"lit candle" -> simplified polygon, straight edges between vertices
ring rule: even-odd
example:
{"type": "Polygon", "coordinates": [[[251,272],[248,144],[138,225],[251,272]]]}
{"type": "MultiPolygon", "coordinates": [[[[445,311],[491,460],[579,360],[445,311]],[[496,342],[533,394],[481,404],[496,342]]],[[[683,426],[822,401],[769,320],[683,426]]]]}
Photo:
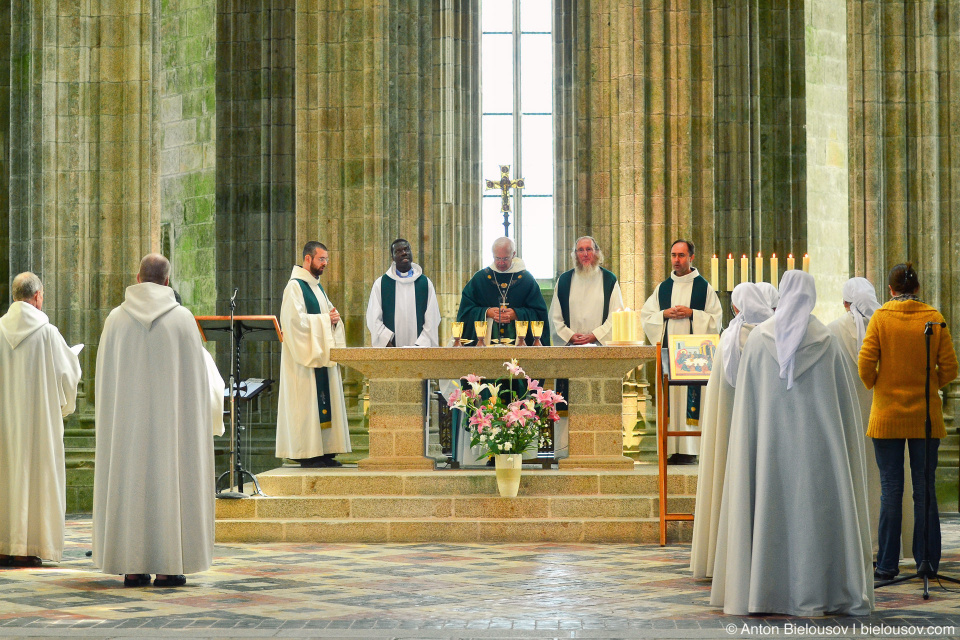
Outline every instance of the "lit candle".
{"type": "Polygon", "coordinates": [[[747,256],[744,254],[742,254],[741,263],[741,283],[747,283],[749,280],[749,262],[747,256]]]}
{"type": "Polygon", "coordinates": [[[734,259],[732,258],[732,254],[728,254],[728,257],[726,261],[726,291],[732,291],[735,286],[735,278],[734,259]]]}
{"type": "Polygon", "coordinates": [[[795,260],[791,252],[790,254],[788,254],[786,270],[794,270],[795,268],[795,260]]]}
{"type": "Polygon", "coordinates": [[[715,291],[719,290],[718,282],[719,274],[719,262],[718,258],[715,253],[711,260],[711,285],[715,291]]]}
{"type": "Polygon", "coordinates": [[[778,287],[778,258],[774,252],[770,260],[770,282],[774,287],[778,287]]]}
{"type": "Polygon", "coordinates": [[[809,255],[805,253],[802,260],[802,268],[804,272],[808,272],[809,274],[810,264],[810,259],[809,255]]]}
{"type": "Polygon", "coordinates": [[[755,282],[759,283],[763,281],[763,261],[762,256],[759,251],[755,260],[755,282]]]}

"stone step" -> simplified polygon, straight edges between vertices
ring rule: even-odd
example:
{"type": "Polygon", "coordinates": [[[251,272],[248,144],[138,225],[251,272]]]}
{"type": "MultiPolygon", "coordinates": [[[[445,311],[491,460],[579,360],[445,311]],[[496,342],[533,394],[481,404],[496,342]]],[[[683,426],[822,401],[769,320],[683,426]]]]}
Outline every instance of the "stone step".
{"type": "MultiPolygon", "coordinates": [[[[308,496],[312,495],[345,496],[385,495],[390,496],[460,496],[479,495],[494,496],[498,494],[494,470],[406,471],[364,471],[352,468],[330,469],[303,469],[296,467],[283,467],[262,473],[257,476],[264,493],[273,496],[308,496]]],[[[519,496],[654,495],[658,494],[658,477],[655,465],[639,465],[632,470],[616,471],[580,471],[523,469],[519,496]]],[[[668,490],[671,495],[695,495],[697,466],[670,467],[668,490]]]]}
{"type": "MultiPolygon", "coordinates": [[[[420,519],[471,520],[495,518],[516,519],[657,518],[658,496],[534,496],[510,498],[487,496],[438,495],[433,496],[332,496],[260,497],[238,500],[218,500],[216,504],[216,516],[218,520],[258,519],[262,520],[285,519],[346,519],[350,520],[381,519],[420,519]]],[[[691,511],[694,506],[694,497],[681,497],[670,499],[670,510],[691,511]]]]}
{"type": "MultiPolygon", "coordinates": [[[[216,524],[216,541],[222,543],[293,542],[357,543],[408,542],[569,542],[654,544],[659,542],[659,524],[657,518],[583,518],[507,519],[489,518],[466,520],[410,518],[386,520],[376,519],[286,519],[218,520],[216,524]]],[[[669,522],[668,527],[668,542],[688,542],[692,536],[692,522],[669,522]]]]}

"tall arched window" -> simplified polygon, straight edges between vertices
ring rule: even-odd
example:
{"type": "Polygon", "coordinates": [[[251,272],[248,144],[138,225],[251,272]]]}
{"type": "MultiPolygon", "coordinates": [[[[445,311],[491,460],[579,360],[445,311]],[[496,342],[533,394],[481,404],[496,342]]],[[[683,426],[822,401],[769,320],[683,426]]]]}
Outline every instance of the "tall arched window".
{"type": "MultiPolygon", "coordinates": [[[[501,164],[511,164],[511,178],[524,177],[525,185],[520,198],[514,193],[509,234],[518,244],[519,254],[536,278],[552,279],[554,274],[554,235],[553,73],[552,0],[481,0],[482,177],[499,181],[501,164]]],[[[490,263],[490,246],[495,238],[503,235],[500,193],[485,190],[482,205],[482,264],[490,263]]]]}

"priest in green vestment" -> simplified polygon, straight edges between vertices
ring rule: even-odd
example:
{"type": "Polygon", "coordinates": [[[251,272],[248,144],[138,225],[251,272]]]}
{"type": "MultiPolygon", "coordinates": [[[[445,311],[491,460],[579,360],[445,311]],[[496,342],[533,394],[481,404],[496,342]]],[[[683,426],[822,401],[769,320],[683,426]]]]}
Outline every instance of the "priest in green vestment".
{"type": "MultiPolygon", "coordinates": [[[[507,237],[500,237],[493,244],[493,263],[477,272],[463,289],[457,320],[464,323],[463,338],[476,341],[474,322],[487,321],[487,335],[493,339],[516,339],[515,321],[544,321],[544,329],[541,339],[543,345],[550,346],[550,334],[547,308],[538,284],[521,259],[517,257],[514,241],[507,237]]],[[[533,344],[532,327],[528,327],[527,344],[533,344]]]]}

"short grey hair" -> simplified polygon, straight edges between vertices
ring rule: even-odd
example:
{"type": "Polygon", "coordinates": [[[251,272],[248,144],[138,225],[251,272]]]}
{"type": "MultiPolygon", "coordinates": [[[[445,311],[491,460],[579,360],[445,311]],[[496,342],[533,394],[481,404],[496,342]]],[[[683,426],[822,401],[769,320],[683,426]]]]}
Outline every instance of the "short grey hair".
{"type": "Polygon", "coordinates": [[[160,254],[156,253],[150,253],[143,257],[140,263],[139,278],[142,283],[149,282],[162,285],[166,285],[169,279],[171,267],[168,259],[160,254]]]}
{"type": "Polygon", "coordinates": [[[516,253],[516,245],[514,240],[508,237],[504,236],[496,239],[493,243],[492,247],[492,251],[496,251],[496,250],[505,246],[509,246],[509,247],[513,253],[516,253]]]}
{"type": "Polygon", "coordinates": [[[31,272],[22,272],[15,277],[12,284],[12,297],[14,301],[26,301],[31,299],[39,292],[43,290],[43,286],[41,281],[38,276],[31,272]]]}

